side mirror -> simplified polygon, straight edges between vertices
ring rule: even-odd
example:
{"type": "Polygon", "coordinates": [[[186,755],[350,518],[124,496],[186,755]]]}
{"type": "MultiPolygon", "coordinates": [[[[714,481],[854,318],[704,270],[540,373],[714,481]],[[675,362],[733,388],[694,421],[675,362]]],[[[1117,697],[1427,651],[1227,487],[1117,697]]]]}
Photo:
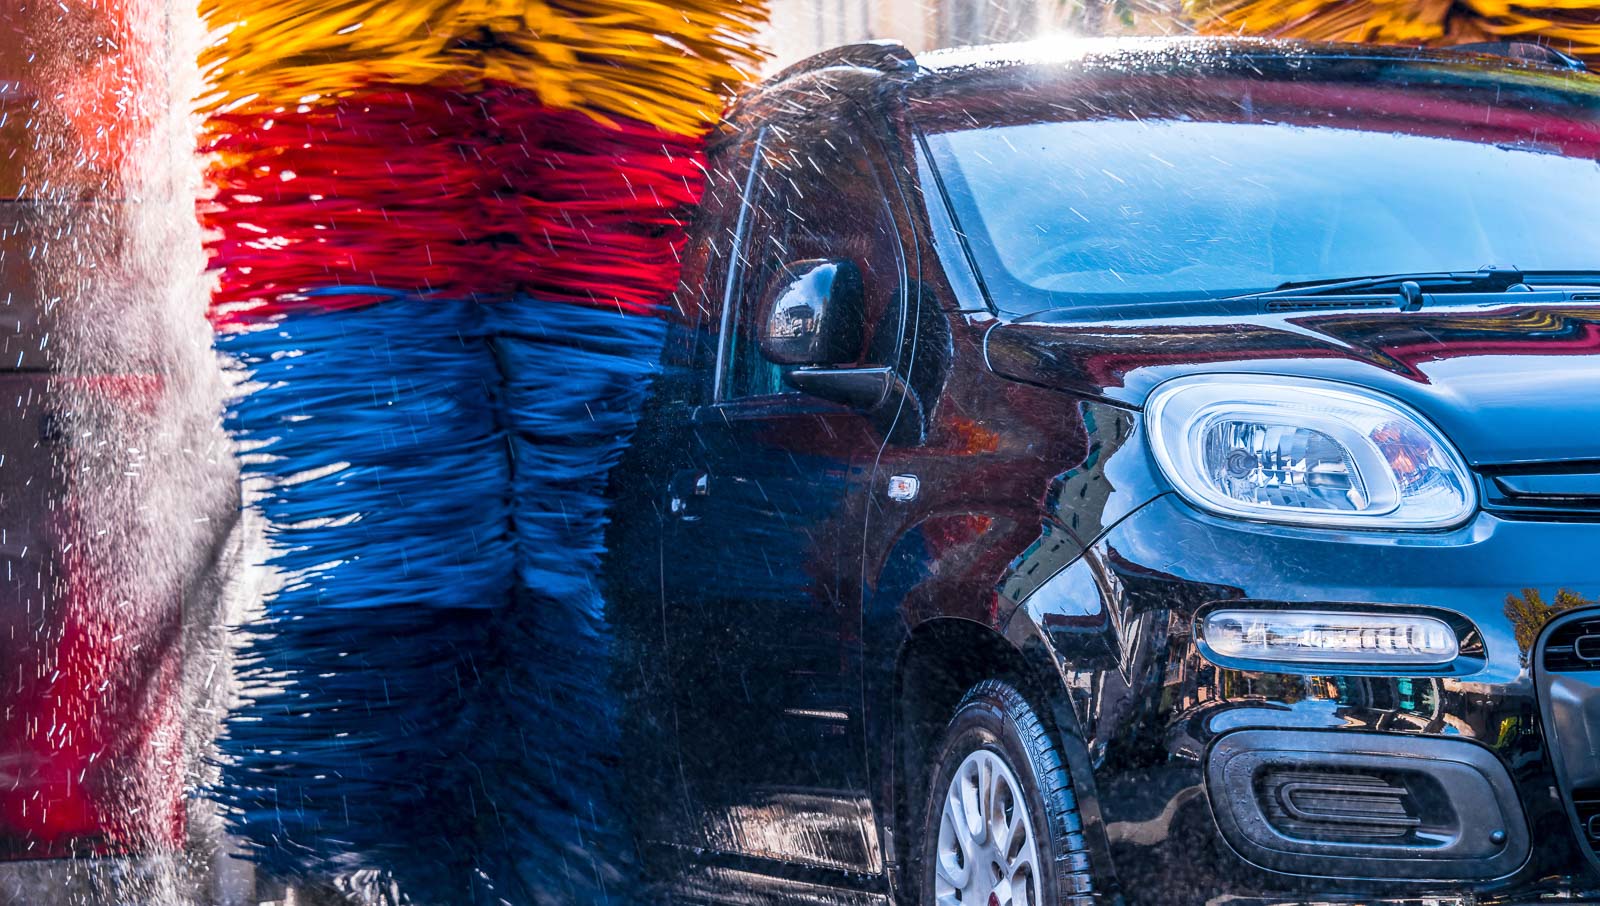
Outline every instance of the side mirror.
{"type": "Polygon", "coordinates": [[[779,365],[810,366],[852,365],[860,354],[864,331],[863,285],[860,271],[852,261],[841,259],[809,259],[790,263],[773,280],[763,298],[763,308],[757,323],[761,325],[759,347],[767,359],[779,365]]]}

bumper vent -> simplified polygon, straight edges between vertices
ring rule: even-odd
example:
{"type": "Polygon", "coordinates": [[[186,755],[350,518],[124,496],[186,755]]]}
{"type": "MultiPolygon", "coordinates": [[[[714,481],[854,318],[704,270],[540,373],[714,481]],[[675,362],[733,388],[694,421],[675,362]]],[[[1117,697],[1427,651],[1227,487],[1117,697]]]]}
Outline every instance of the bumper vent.
{"type": "Polygon", "coordinates": [[[1482,497],[1486,509],[1514,517],[1557,519],[1600,519],[1600,464],[1588,463],[1565,471],[1496,471],[1482,479],[1482,497]]]}
{"type": "Polygon", "coordinates": [[[1244,859],[1266,869],[1296,875],[1397,881],[1485,880],[1507,876],[1525,861],[1532,845],[1520,804],[1505,765],[1488,748],[1463,740],[1394,733],[1244,729],[1224,733],[1208,749],[1205,766],[1206,790],[1220,833],[1244,859]]]}
{"type": "MultiPolygon", "coordinates": [[[[1600,614],[1590,618],[1569,620],[1553,628],[1544,642],[1542,666],[1544,670],[1558,672],[1571,672],[1600,670],[1600,614]]],[[[1600,801],[1600,791],[1596,798],[1600,801]]]]}
{"type": "MultiPolygon", "coordinates": [[[[1404,778],[1380,776],[1376,774],[1268,769],[1257,778],[1257,792],[1266,821],[1285,836],[1328,842],[1389,841],[1403,839],[1423,824],[1404,778]]],[[[1411,781],[1426,780],[1413,774],[1411,781]]]]}

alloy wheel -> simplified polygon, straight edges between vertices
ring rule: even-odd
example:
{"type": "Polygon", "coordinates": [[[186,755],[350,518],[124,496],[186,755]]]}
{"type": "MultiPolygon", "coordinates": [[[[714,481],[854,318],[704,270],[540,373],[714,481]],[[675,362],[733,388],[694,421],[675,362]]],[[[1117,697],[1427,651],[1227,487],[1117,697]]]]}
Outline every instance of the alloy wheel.
{"type": "Polygon", "coordinates": [[[967,756],[955,773],[943,798],[936,853],[935,894],[937,906],[1037,906],[1041,903],[1039,849],[1021,785],[1011,768],[998,753],[980,748],[967,756]]]}

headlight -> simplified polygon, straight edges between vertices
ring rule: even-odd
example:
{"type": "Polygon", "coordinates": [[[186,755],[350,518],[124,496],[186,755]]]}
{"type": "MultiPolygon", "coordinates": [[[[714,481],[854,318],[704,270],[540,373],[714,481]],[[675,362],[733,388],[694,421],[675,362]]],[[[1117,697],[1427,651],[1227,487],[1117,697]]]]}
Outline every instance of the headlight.
{"type": "Polygon", "coordinates": [[[1147,402],[1145,417],[1154,454],[1165,476],[1185,498],[1201,508],[1225,515],[1287,523],[1379,529],[1422,529],[1451,527],[1466,519],[1476,507],[1474,486],[1467,468],[1446,438],[1423,417],[1394,399],[1350,385],[1310,379],[1271,376],[1211,375],[1173,380],[1158,387],[1147,402]]]}

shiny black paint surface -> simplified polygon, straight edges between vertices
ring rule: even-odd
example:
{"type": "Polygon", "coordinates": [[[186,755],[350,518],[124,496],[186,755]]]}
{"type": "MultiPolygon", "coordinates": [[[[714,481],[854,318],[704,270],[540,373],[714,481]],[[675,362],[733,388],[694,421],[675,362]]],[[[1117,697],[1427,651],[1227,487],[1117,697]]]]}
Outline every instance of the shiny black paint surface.
{"type": "Polygon", "coordinates": [[[1014,379],[1074,390],[1137,407],[1158,383],[1182,375],[1219,372],[1307,375],[1362,385],[1391,394],[1430,416],[1474,466],[1595,459],[1600,412],[1600,312],[1600,291],[1432,295],[1421,311],[1370,310],[1281,314],[1194,316],[1170,320],[1154,317],[1119,323],[1015,323],[998,326],[988,336],[987,353],[996,372],[1014,379]]]}
{"type": "MultiPolygon", "coordinates": [[[[1436,422],[1486,483],[1501,475],[1600,474],[1600,303],[1573,291],[1429,298],[1421,311],[1251,311],[1005,320],[992,315],[905,116],[906,99],[937,97],[938,80],[1025,89],[1048,77],[1038,67],[982,58],[912,75],[834,68],[766,88],[743,103],[713,154],[712,192],[691,246],[661,380],[634,447],[618,471],[607,580],[641,850],[661,871],[663,900],[730,903],[911,902],[907,862],[925,784],[923,753],[962,687],[992,675],[1014,680],[1052,721],[1074,777],[1099,885],[1109,903],[1196,904],[1224,894],[1273,903],[1334,896],[1376,903],[1469,895],[1522,903],[1552,892],[1600,890],[1557,794],[1528,653],[1559,592],[1567,604],[1600,596],[1600,516],[1494,503],[1450,532],[1391,533],[1301,529],[1223,519],[1198,512],[1167,489],[1144,442],[1139,408],[1151,388],[1176,375],[1241,372],[1329,377],[1394,395],[1436,422]],[[1207,748],[1224,733],[1260,727],[1459,738],[1487,748],[1510,772],[1536,844],[1530,862],[1505,877],[1473,885],[1295,877],[1250,866],[1219,835],[1203,780],[1207,748]],[[755,131],[773,121],[800,129],[837,117],[874,132],[870,158],[893,217],[900,291],[878,305],[878,335],[859,364],[893,366],[910,391],[888,408],[856,409],[795,394],[729,401],[718,398],[715,379],[730,263],[742,256],[737,226],[755,131]],[[1239,671],[1208,662],[1194,645],[1193,618],[1202,607],[1219,601],[1426,608],[1474,626],[1477,646],[1457,669],[1398,676],[1239,671]],[[891,475],[916,475],[916,499],[894,502],[885,492],[891,475]]],[[[1460,78],[1526,80],[1526,71],[1389,51],[1182,43],[1143,55],[1120,50],[1088,65],[1203,83],[1208,58],[1330,61],[1344,79],[1412,64],[1460,78]]]]}

